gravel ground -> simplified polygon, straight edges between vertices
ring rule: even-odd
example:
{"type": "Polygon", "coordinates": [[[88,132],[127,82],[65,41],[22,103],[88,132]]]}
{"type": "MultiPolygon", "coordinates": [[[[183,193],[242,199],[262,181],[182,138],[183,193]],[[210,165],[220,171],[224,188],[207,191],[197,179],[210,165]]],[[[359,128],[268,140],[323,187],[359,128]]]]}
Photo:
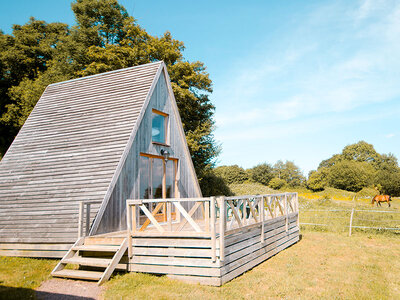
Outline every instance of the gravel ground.
{"type": "Polygon", "coordinates": [[[54,278],[47,281],[43,282],[41,286],[36,290],[36,295],[38,299],[45,300],[61,300],[84,299],[99,299],[102,289],[102,288],[97,285],[97,282],[82,281],[63,279],[54,278]]]}

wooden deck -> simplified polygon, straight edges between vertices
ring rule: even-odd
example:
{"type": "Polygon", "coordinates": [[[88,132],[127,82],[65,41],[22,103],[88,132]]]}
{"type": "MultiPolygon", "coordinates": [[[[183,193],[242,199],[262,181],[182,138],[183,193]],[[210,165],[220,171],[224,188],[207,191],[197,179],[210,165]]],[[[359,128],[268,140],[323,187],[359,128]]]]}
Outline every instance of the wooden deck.
{"type": "MultiPolygon", "coordinates": [[[[142,219],[138,217],[143,209],[145,215],[151,219],[150,213],[144,205],[151,200],[139,200],[127,201],[128,221],[128,230],[127,235],[130,240],[128,266],[129,271],[161,274],[165,274],[173,278],[210,285],[219,286],[243,273],[299,240],[298,211],[298,201],[296,192],[276,195],[265,195],[223,198],[177,199],[157,200],[166,204],[170,215],[174,210],[177,217],[168,219],[160,222],[153,218],[148,226],[144,228],[142,219]],[[180,201],[193,201],[192,209],[188,211],[183,210],[180,201]]],[[[119,233],[122,239],[124,233],[119,233]]]]}
{"type": "MultiPolygon", "coordinates": [[[[127,200],[127,230],[92,236],[81,237],[81,242],[70,249],[77,250],[75,254],[64,258],[64,262],[95,267],[107,267],[114,254],[100,250],[106,247],[116,251],[123,242],[127,242],[127,251],[118,261],[114,261],[113,267],[124,271],[163,274],[173,278],[208,285],[219,286],[245,272],[298,241],[299,237],[299,221],[297,193],[286,193],[277,195],[264,195],[224,198],[169,199],[151,200],[127,200]],[[180,203],[191,202],[190,210],[186,211],[180,203]],[[163,205],[166,215],[159,214],[163,205]]],[[[102,277],[101,273],[82,273],[86,279],[91,276],[97,280],[102,277]]],[[[72,278],[79,277],[79,274],[70,274],[64,270],[60,275],[72,278]]]]}

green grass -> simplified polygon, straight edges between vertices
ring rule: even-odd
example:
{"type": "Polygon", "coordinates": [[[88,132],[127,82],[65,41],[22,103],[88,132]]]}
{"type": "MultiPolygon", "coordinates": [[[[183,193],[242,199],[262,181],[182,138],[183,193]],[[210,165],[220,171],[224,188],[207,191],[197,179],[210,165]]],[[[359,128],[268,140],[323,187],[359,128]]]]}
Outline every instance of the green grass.
{"type": "Polygon", "coordinates": [[[29,258],[7,257],[0,257],[0,299],[35,299],[34,290],[35,288],[39,287],[42,282],[50,278],[50,273],[57,263],[57,260],[33,259],[29,258]]]}
{"type": "Polygon", "coordinates": [[[300,242],[296,244],[221,287],[213,287],[189,284],[169,279],[165,276],[158,276],[132,273],[115,277],[105,285],[106,289],[104,295],[104,299],[255,299],[280,299],[284,298],[299,299],[395,299],[400,297],[400,262],[398,255],[400,248],[400,239],[386,236],[370,236],[358,234],[350,238],[343,234],[314,232],[305,232],[300,242]]]}

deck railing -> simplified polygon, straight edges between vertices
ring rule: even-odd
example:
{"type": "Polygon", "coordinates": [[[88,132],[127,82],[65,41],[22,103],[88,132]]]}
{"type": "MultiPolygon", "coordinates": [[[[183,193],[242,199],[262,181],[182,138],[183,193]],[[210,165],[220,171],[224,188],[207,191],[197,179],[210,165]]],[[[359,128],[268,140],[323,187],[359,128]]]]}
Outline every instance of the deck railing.
{"type": "Polygon", "coordinates": [[[95,200],[91,201],[83,201],[79,202],[79,209],[78,230],[78,238],[84,237],[89,235],[90,228],[92,219],[91,216],[91,205],[94,204],[100,204],[103,202],[100,200],[95,200]]]}
{"type": "Polygon", "coordinates": [[[289,214],[298,212],[298,193],[283,193],[281,194],[255,195],[232,197],[189,198],[167,199],[153,199],[127,200],[126,204],[127,218],[127,232],[129,243],[129,256],[132,257],[132,236],[202,237],[211,238],[211,260],[216,261],[217,237],[219,241],[219,260],[224,261],[225,236],[239,232],[254,227],[261,226],[261,242],[264,242],[264,222],[284,215],[286,231],[288,232],[289,214]],[[191,203],[191,208],[186,210],[183,203],[191,203]],[[163,214],[158,213],[163,210],[163,214]]]}

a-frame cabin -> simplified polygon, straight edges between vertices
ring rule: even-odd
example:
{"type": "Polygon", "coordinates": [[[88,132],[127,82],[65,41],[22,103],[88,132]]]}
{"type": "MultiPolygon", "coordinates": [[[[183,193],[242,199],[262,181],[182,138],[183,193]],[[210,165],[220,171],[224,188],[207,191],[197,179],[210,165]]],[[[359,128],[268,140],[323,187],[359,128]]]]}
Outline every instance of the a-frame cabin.
{"type": "Polygon", "coordinates": [[[48,86],[0,163],[0,255],[36,257],[62,257],[78,237],[78,231],[85,230],[89,235],[126,230],[126,199],[200,197],[201,193],[186,142],[182,125],[165,64],[161,62],[147,64],[53,84],[48,86]],[[84,224],[78,225],[78,218],[89,212],[79,209],[79,203],[89,204],[90,216],[84,224]]]}
{"type": "Polygon", "coordinates": [[[165,274],[173,278],[218,286],[238,276],[299,240],[298,198],[296,193],[226,197],[202,197],[184,134],[182,125],[167,71],[163,61],[105,73],[49,85],[0,163],[0,256],[63,257],[52,272],[52,276],[96,280],[100,284],[108,279],[115,268],[133,272],[165,274]],[[69,268],[70,264],[79,265],[79,269],[69,268]]]}

